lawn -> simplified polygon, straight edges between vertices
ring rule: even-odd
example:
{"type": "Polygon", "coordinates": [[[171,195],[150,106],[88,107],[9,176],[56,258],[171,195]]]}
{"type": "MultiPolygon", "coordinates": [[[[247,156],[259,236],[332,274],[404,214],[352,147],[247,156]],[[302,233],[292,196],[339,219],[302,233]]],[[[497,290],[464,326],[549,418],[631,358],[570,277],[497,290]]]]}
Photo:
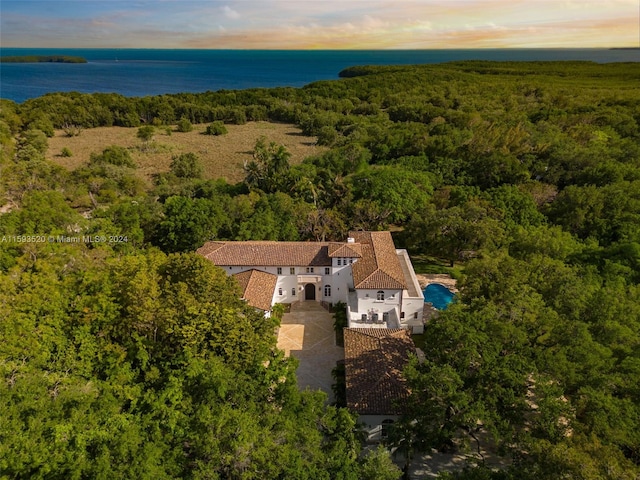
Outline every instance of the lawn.
{"type": "Polygon", "coordinates": [[[129,149],[138,167],[139,173],[147,179],[158,173],[167,172],[173,156],[190,152],[197,154],[203,163],[205,178],[223,178],[232,183],[243,180],[243,163],[252,158],[252,153],[256,140],[264,135],[268,142],[272,141],[285,146],[291,154],[290,163],[295,164],[300,163],[304,158],[323,152],[326,148],[317,146],[315,137],[304,136],[299,128],[288,124],[264,122],[250,122],[244,125],[227,125],[228,134],[219,136],[204,135],[207,124],[195,125],[193,131],[184,133],[173,130],[168,135],[164,127],[157,128],[153,141],[144,149],[143,142],[136,137],[138,128],[110,127],[102,127],[83,130],[79,136],[68,137],[63,130],[56,131],[54,137],[50,138],[47,158],[68,169],[72,170],[87,163],[92,153],[100,153],[106,146],[119,145],[129,149]],[[72,157],[63,157],[61,153],[64,147],[72,152],[72,157]]]}
{"type": "Polygon", "coordinates": [[[415,273],[420,274],[447,274],[454,278],[459,279],[464,269],[464,265],[461,263],[456,263],[455,267],[450,267],[448,262],[438,258],[429,256],[424,254],[418,255],[411,255],[411,260],[415,273]]]}

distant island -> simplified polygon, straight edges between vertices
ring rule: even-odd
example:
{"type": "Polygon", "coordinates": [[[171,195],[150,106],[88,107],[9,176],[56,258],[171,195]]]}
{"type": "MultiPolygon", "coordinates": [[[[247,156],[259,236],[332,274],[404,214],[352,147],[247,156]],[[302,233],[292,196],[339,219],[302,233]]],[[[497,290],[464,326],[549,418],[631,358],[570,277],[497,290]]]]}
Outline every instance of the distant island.
{"type": "Polygon", "coordinates": [[[3,63],[87,63],[86,59],[82,57],[58,55],[51,55],[47,56],[43,55],[27,55],[23,56],[6,56],[0,57],[0,62],[3,63]]]}

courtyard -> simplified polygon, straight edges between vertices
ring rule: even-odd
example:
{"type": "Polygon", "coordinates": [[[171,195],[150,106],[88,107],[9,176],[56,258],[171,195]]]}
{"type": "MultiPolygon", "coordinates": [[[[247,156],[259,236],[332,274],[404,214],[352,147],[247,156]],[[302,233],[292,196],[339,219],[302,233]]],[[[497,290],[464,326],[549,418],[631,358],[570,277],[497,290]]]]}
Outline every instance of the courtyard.
{"type": "Polygon", "coordinates": [[[330,402],[334,402],[334,397],[331,387],[333,383],[331,372],[337,361],[344,359],[344,350],[336,345],[333,324],[333,316],[316,301],[303,301],[292,303],[290,312],[284,314],[278,334],[278,347],[284,351],[286,356],[295,357],[299,363],[297,371],[298,384],[300,389],[309,388],[313,390],[319,389],[326,393],[330,402]]]}

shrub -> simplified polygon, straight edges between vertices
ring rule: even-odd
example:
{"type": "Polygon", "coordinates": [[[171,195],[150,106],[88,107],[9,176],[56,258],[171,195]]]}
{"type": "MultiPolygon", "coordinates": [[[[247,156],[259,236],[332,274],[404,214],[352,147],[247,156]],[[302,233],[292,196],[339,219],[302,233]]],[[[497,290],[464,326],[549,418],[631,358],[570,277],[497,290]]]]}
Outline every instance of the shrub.
{"type": "Polygon", "coordinates": [[[317,145],[328,146],[333,146],[336,142],[338,138],[338,134],[334,127],[330,126],[324,126],[319,130],[317,137],[317,145]]]}
{"type": "Polygon", "coordinates": [[[137,132],[137,137],[143,141],[146,142],[150,142],[153,137],[155,132],[155,128],[150,125],[146,125],[139,128],[137,132]]]}
{"type": "Polygon", "coordinates": [[[73,137],[78,136],[82,133],[83,127],[79,125],[68,123],[64,123],[62,127],[64,132],[67,137],[73,137]]]}
{"type": "Polygon", "coordinates": [[[187,118],[183,117],[178,121],[177,126],[177,131],[185,133],[193,130],[193,125],[187,118]]]}
{"type": "Polygon", "coordinates": [[[197,155],[193,153],[185,153],[173,158],[170,166],[171,172],[175,174],[176,177],[183,178],[202,178],[203,167],[197,155]]]}
{"type": "Polygon", "coordinates": [[[90,165],[103,164],[110,164],[115,166],[119,166],[131,168],[137,168],[129,152],[126,148],[116,145],[112,145],[103,150],[102,154],[91,154],[90,159],[90,165]]]}
{"type": "Polygon", "coordinates": [[[342,302],[338,302],[333,306],[334,316],[334,328],[336,335],[336,342],[338,346],[344,346],[343,328],[348,327],[348,320],[347,315],[346,304],[342,302]]]}
{"type": "Polygon", "coordinates": [[[70,157],[73,155],[70,149],[66,147],[64,147],[61,152],[60,156],[65,157],[70,157]]]}
{"type": "Polygon", "coordinates": [[[222,121],[214,121],[214,122],[207,126],[206,129],[205,133],[208,135],[223,135],[228,133],[228,131],[226,127],[222,121]]]}

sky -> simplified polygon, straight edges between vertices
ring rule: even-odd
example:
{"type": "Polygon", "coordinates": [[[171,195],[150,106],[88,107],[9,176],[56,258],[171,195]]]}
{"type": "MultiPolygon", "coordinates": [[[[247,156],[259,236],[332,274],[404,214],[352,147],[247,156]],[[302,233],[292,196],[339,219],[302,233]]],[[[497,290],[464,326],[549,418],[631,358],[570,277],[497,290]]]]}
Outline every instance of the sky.
{"type": "Polygon", "coordinates": [[[191,48],[214,49],[366,49],[581,48],[636,47],[640,45],[640,0],[304,0],[98,0],[0,0],[0,47],[101,48],[191,48]]]}

